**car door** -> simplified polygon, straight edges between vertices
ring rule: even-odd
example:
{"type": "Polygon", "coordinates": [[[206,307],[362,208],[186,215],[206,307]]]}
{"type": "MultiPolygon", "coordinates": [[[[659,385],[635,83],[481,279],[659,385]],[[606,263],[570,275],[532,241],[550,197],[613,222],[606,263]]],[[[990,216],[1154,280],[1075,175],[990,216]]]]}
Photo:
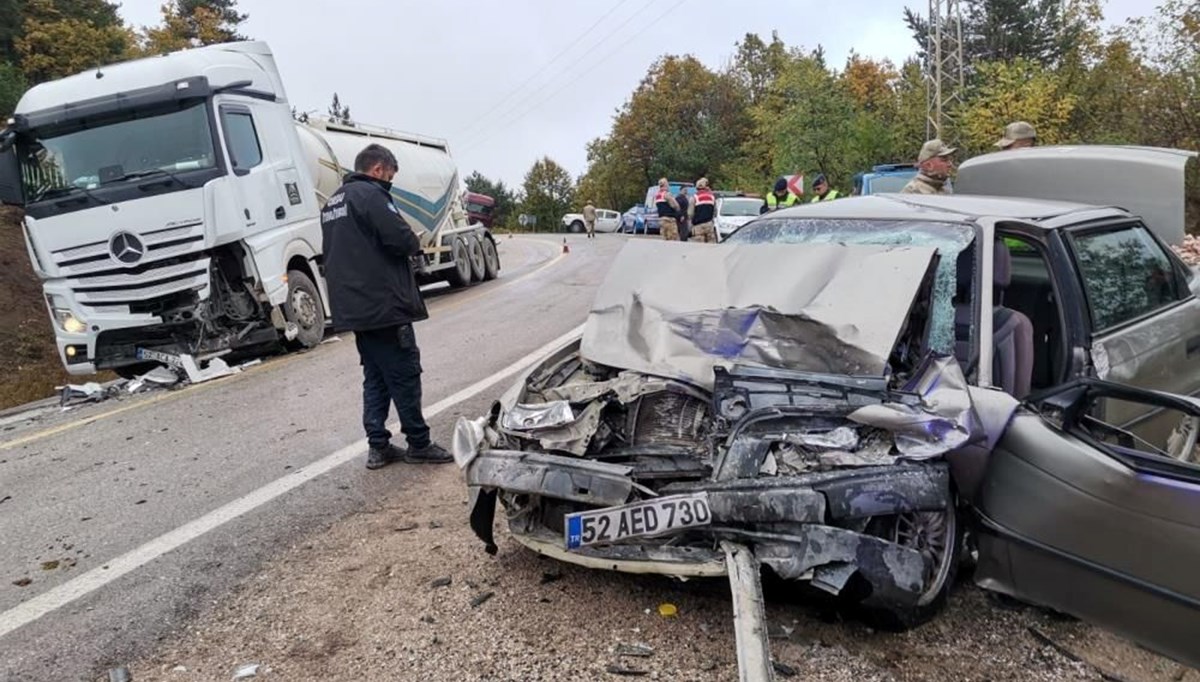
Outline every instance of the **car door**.
{"type": "Polygon", "coordinates": [[[1017,413],[989,456],[983,483],[974,502],[979,518],[979,563],[975,577],[981,586],[1078,616],[1191,666],[1200,666],[1196,634],[1200,629],[1200,462],[1195,436],[1200,430],[1200,401],[1091,379],[1084,379],[1045,394],[1017,413]],[[1134,403],[1138,409],[1171,413],[1180,428],[1164,441],[1149,442],[1096,415],[1101,404],[1134,403]]]}
{"type": "MultiPolygon", "coordinates": [[[[1200,302],[1190,289],[1190,273],[1141,222],[1122,222],[1112,224],[1068,229],[1064,236],[1082,287],[1090,333],[1090,353],[1094,374],[1101,379],[1157,391],[1194,396],[1200,393],[1200,302]]],[[[1157,417],[1158,409],[1138,404],[1109,405],[1106,418],[1153,441],[1173,426],[1168,421],[1157,417]]]]}
{"type": "Polygon", "coordinates": [[[597,230],[603,232],[615,232],[619,221],[619,215],[615,211],[604,209],[598,210],[598,221],[597,230]]]}

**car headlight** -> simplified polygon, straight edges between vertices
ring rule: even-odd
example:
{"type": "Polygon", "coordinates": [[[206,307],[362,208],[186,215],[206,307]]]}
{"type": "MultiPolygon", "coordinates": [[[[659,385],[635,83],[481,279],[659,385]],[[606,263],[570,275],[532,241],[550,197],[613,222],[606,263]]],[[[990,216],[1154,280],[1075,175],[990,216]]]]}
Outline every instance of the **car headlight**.
{"type": "Polygon", "coordinates": [[[87,322],[75,317],[64,301],[60,296],[47,295],[47,301],[50,308],[52,317],[59,329],[70,334],[84,334],[87,330],[87,322]]]}

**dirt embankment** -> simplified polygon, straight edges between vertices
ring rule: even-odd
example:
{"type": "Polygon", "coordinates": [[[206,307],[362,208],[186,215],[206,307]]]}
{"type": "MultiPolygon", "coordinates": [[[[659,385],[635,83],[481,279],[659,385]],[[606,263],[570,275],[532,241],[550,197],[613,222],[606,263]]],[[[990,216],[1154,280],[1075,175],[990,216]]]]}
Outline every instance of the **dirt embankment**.
{"type": "Polygon", "coordinates": [[[65,383],[68,377],[62,366],[55,347],[53,333],[42,294],[41,284],[31,268],[20,223],[21,215],[19,211],[0,206],[0,410],[53,395],[55,386],[65,383]]]}

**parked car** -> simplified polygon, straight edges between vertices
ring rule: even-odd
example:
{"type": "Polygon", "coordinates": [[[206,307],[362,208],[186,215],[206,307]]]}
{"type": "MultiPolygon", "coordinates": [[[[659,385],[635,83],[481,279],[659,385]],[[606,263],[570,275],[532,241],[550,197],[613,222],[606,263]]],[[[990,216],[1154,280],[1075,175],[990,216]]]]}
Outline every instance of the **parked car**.
{"type": "MultiPolygon", "coordinates": [[[[493,519],[497,499],[504,505],[513,538],[544,555],[588,567],[686,577],[730,575],[735,599],[752,612],[760,562],[782,577],[834,595],[873,622],[899,629],[927,621],[943,607],[957,571],[964,529],[970,524],[979,543],[975,581],[982,586],[1092,621],[1190,666],[1200,665],[1194,634],[1200,626],[1200,400],[1186,397],[1200,392],[1200,281],[1159,238],[1177,233],[1184,218],[1181,200],[1156,207],[1156,224],[1123,209],[1027,198],[910,195],[861,197],[781,209],[744,226],[720,246],[630,241],[598,291],[582,336],[527,372],[483,418],[457,424],[454,449],[471,494],[471,526],[494,554],[493,519]]],[[[1013,158],[960,169],[962,185],[1041,173],[1042,192],[1063,173],[1088,178],[1093,190],[1134,211],[1164,194],[1152,183],[1178,188],[1195,154],[1111,148],[1078,156],[1074,169],[1013,158]]],[[[740,662],[769,661],[760,612],[738,617],[740,662]]]]}
{"type": "Polygon", "coordinates": [[[763,198],[730,196],[716,198],[716,214],[715,221],[719,239],[723,240],[743,225],[759,216],[764,202],[763,198]]]}
{"type": "Polygon", "coordinates": [[[655,210],[649,209],[643,205],[635,205],[626,211],[622,216],[622,231],[632,234],[659,234],[659,219],[655,210]]]}
{"type": "MultiPolygon", "coordinates": [[[[621,215],[615,211],[606,209],[596,209],[596,218],[595,232],[615,232],[621,227],[621,215]]],[[[574,233],[582,233],[586,231],[586,227],[582,213],[571,213],[564,215],[561,222],[565,230],[574,233]]]]}
{"type": "MultiPolygon", "coordinates": [[[[868,195],[886,193],[899,193],[919,171],[915,164],[881,164],[873,167],[871,171],[863,174],[861,195],[868,195]]],[[[953,179],[948,179],[947,184],[952,192],[954,188],[953,179]]]]}

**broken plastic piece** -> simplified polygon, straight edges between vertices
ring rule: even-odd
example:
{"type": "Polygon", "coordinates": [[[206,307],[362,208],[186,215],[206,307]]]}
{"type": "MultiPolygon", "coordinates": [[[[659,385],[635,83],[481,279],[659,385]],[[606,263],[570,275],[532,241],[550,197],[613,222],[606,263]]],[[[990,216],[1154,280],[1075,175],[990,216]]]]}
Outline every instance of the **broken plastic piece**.
{"type": "Polygon", "coordinates": [[[327,338],[321,341],[320,345],[335,343],[342,341],[341,337],[336,335],[327,338]]]}
{"type": "Polygon", "coordinates": [[[675,617],[678,613],[678,609],[673,603],[663,603],[658,606],[658,613],[663,617],[675,617]]]}
{"type": "Polygon", "coordinates": [[[237,373],[239,371],[230,368],[221,358],[214,358],[209,361],[207,368],[201,369],[193,356],[185,354],[180,356],[183,367],[191,383],[196,384],[237,373]]]}
{"type": "Polygon", "coordinates": [[[518,404],[504,414],[502,420],[502,427],[507,430],[524,431],[564,426],[575,421],[575,416],[569,404],[565,401],[554,401],[540,404],[518,404]]]}
{"type": "Polygon", "coordinates": [[[736,648],[738,657],[740,682],[769,682],[774,679],[767,632],[767,627],[759,561],[747,546],[722,540],[721,547],[725,554],[733,604],[736,648]]]}
{"type": "Polygon", "coordinates": [[[123,666],[108,670],[108,676],[109,682],[132,682],[133,679],[131,674],[127,668],[123,666]]]}
{"type": "Polygon", "coordinates": [[[616,656],[643,657],[649,657],[653,655],[654,651],[653,647],[646,644],[639,643],[635,644],[622,644],[617,645],[615,652],[616,656]]]}
{"type": "Polygon", "coordinates": [[[257,676],[261,664],[252,663],[240,666],[235,672],[232,679],[235,680],[252,678],[257,676]]]}

